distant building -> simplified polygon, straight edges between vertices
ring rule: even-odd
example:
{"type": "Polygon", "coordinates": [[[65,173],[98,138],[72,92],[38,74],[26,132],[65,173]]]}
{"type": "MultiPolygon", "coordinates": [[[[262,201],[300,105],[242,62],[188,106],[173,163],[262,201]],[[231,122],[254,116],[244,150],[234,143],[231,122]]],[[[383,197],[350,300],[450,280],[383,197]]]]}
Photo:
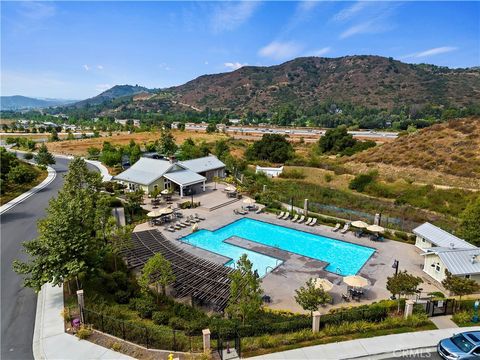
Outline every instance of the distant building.
{"type": "Polygon", "coordinates": [[[283,171],[284,167],[282,166],[278,168],[272,167],[261,167],[257,165],[256,168],[256,173],[263,173],[267,175],[269,177],[278,177],[283,171]]]}
{"type": "Polygon", "coordinates": [[[241,119],[229,119],[229,123],[234,125],[239,124],[241,123],[241,119]]]}
{"type": "Polygon", "coordinates": [[[134,125],[132,126],[139,127],[140,125],[140,120],[138,119],[115,119],[115,123],[122,124],[120,125],[126,126],[129,121],[134,125]]]}
{"type": "Polygon", "coordinates": [[[225,164],[216,157],[212,155],[209,156],[180,162],[176,162],[163,159],[156,159],[145,157],[140,158],[136,163],[132,165],[125,171],[114,177],[113,179],[125,185],[131,190],[143,189],[146,193],[150,193],[156,189],[160,190],[169,189],[176,191],[183,197],[186,193],[201,191],[205,191],[205,183],[212,181],[217,176],[222,178],[225,177],[225,164]]]}
{"type": "Polygon", "coordinates": [[[427,222],[412,230],[416,237],[416,241],[415,246],[423,250],[424,262],[424,272],[437,281],[442,282],[446,277],[446,270],[456,276],[471,278],[480,283],[480,249],[464,240],[457,237],[432,224],[427,222]]]}

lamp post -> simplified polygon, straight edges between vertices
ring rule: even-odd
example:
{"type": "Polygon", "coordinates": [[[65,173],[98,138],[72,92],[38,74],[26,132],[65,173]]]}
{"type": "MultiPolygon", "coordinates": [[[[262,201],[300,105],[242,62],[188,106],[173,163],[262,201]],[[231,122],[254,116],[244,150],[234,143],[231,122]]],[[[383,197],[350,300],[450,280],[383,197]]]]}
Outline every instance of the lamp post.
{"type": "Polygon", "coordinates": [[[474,307],[474,315],[472,319],[473,324],[474,323],[478,323],[479,319],[478,312],[479,305],[480,303],[478,299],[476,302],[475,300],[474,307]]]}
{"type": "Polygon", "coordinates": [[[392,268],[396,269],[395,270],[395,277],[398,273],[399,263],[399,261],[395,259],[392,265],[392,268]]]}
{"type": "Polygon", "coordinates": [[[194,201],[193,203],[194,199],[193,190],[190,191],[192,191],[191,194],[191,209],[195,208],[194,207],[194,201]]]}

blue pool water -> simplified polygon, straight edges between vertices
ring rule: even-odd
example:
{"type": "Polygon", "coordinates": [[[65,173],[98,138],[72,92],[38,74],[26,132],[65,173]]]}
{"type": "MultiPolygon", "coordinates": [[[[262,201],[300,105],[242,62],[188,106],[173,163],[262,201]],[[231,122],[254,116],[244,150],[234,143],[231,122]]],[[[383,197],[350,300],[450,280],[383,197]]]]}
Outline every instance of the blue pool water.
{"type": "Polygon", "coordinates": [[[230,237],[238,237],[309,257],[329,263],[326,270],[345,276],[356,274],[373,253],[374,249],[285,227],[247,218],[243,218],[213,232],[208,230],[200,230],[185,237],[181,240],[193,245],[233,259],[225,264],[232,267],[242,254],[246,253],[259,275],[263,276],[281,263],[281,260],[223,242],[230,237]]]}

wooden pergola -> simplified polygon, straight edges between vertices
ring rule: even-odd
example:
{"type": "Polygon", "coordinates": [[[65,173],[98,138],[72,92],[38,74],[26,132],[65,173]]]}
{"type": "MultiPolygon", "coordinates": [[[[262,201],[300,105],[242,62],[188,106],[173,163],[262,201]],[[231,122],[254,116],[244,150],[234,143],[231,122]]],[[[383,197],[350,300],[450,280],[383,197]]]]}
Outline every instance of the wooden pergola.
{"type": "Polygon", "coordinates": [[[132,233],[132,246],[125,250],[121,254],[126,260],[128,268],[139,268],[143,267],[150,257],[157,253],[161,253],[170,263],[176,279],[173,285],[177,297],[184,297],[189,296],[211,306],[218,311],[222,311],[227,306],[230,294],[230,282],[229,275],[233,269],[198,257],[182,249],[169,240],[158,230],[147,230],[132,233]]]}

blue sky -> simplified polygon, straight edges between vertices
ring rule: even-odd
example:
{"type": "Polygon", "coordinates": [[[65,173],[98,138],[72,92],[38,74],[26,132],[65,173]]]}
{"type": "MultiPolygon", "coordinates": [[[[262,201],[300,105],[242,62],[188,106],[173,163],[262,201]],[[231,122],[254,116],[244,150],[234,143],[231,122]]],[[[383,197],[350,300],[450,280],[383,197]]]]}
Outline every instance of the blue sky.
{"type": "Polygon", "coordinates": [[[255,2],[251,1],[209,2],[8,2],[1,1],[1,95],[19,95],[79,99],[93,96],[116,84],[137,84],[149,87],[164,87],[181,84],[203,74],[231,71],[243,65],[269,65],[278,64],[296,57],[312,55],[330,57],[364,54],[391,56],[402,61],[416,63],[422,62],[451,67],[480,66],[480,2],[372,2],[321,1],[315,2],[255,2]]]}

